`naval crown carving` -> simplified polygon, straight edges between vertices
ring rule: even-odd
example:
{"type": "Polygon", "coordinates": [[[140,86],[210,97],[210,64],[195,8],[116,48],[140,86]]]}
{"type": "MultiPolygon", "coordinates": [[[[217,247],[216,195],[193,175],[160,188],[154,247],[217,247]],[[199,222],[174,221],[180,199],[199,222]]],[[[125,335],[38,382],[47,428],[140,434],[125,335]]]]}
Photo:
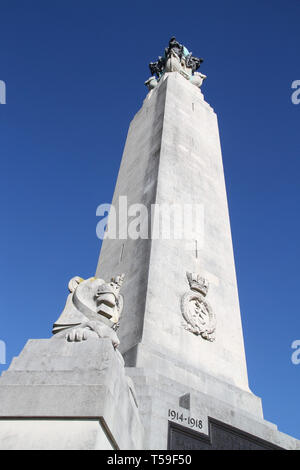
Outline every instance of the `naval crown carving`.
{"type": "Polygon", "coordinates": [[[206,299],[209,288],[209,282],[203,277],[198,274],[186,272],[188,283],[189,281],[190,290],[183,295],[181,299],[181,311],[185,321],[184,326],[186,330],[191,332],[196,335],[201,337],[206,340],[211,341],[215,341],[216,319],[212,308],[206,299]]]}

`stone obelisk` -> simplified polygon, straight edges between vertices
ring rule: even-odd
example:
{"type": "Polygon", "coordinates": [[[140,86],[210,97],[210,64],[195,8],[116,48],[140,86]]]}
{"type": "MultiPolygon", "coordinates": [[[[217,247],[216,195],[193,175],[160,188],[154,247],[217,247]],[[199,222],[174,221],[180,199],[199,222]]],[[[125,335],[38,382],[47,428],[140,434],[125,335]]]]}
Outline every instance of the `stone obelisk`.
{"type": "MultiPolygon", "coordinates": [[[[166,448],[169,438],[169,446],[174,446],[174,439],[181,439],[168,426],[175,420],[179,426],[201,421],[200,432],[209,434],[209,419],[215,419],[279,444],[278,433],[272,434],[275,427],[263,420],[261,400],[249,390],[230,225],[219,135],[217,116],[211,106],[205,101],[200,88],[206,76],[196,71],[202,61],[193,56],[172,37],[163,57],[149,67],[154,74],[146,83],[149,90],[142,107],[135,116],[130,125],[112,203],[118,223],[117,232],[123,235],[115,239],[105,238],[102,245],[96,277],[107,278],[113,272],[126,272],[126,281],[123,286],[124,304],[118,335],[128,374],[132,376],[137,389],[147,434],[145,446],[149,448],[166,448]],[[184,210],[188,205],[202,208],[202,223],[198,224],[199,230],[194,231],[194,239],[153,237],[150,229],[153,225],[153,204],[157,211],[166,206],[184,210]],[[149,237],[132,238],[124,236],[130,222],[130,207],[141,204],[147,207],[149,237]],[[188,402],[184,413],[181,405],[188,402]],[[123,203],[126,195],[127,209],[123,203]]],[[[176,219],[176,209],[170,216],[171,225],[176,219]]]]}
{"type": "Polygon", "coordinates": [[[195,234],[195,240],[175,239],[152,239],[150,232],[148,239],[107,239],[103,241],[96,277],[107,278],[111,272],[125,272],[127,277],[122,289],[125,300],[119,331],[120,349],[128,366],[147,367],[161,373],[176,363],[184,372],[188,367],[209,374],[248,392],[248,383],[229,218],[220,144],[217,117],[213,109],[204,100],[200,89],[179,72],[165,72],[155,88],[150,91],[141,110],[135,116],[130,126],[112,204],[119,215],[120,197],[127,196],[128,207],[138,203],[143,203],[151,214],[151,205],[156,204],[158,210],[165,205],[177,205],[183,212],[188,204],[203,207],[203,233],[195,234]],[[180,304],[183,294],[189,290],[187,272],[200,274],[210,283],[207,297],[216,317],[215,341],[208,341],[184,329],[180,304]]]}

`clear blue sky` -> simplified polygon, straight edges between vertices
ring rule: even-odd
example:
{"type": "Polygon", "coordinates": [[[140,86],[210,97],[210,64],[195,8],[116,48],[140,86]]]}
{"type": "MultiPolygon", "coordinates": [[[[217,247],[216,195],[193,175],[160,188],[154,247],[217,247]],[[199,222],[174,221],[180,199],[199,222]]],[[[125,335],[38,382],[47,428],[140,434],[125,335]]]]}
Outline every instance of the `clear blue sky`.
{"type": "Polygon", "coordinates": [[[252,390],[263,399],[265,418],[278,424],[281,430],[300,438],[299,378],[300,367],[291,363],[291,342],[300,338],[299,287],[300,192],[299,187],[300,170],[299,139],[300,106],[291,103],[291,83],[300,78],[299,54],[300,38],[300,2],[296,0],[223,0],[171,2],[68,0],[0,0],[0,79],[7,83],[7,105],[0,105],[0,155],[1,225],[0,238],[1,254],[0,339],[7,342],[7,363],[20,352],[28,338],[50,337],[53,323],[64,306],[69,278],[75,275],[90,277],[95,271],[100,244],[96,236],[96,206],[111,200],[129,123],[147,93],[143,83],[149,76],[148,63],[159,55],[173,34],[195,54],[205,59],[201,69],[208,77],[203,87],[205,98],[218,113],[231,220],[250,383],[252,390]]]}

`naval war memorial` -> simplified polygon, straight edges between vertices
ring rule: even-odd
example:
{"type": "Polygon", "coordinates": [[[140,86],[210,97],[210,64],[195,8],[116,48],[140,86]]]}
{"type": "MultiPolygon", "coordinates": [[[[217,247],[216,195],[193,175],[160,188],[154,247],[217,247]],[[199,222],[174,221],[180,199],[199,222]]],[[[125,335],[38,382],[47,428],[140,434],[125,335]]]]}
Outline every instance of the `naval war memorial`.
{"type": "Polygon", "coordinates": [[[118,211],[120,198],[126,196],[128,205],[141,204],[147,208],[170,205],[204,207],[203,234],[195,230],[193,238],[151,236],[131,239],[104,237],[96,273],[87,280],[75,275],[68,283],[68,293],[62,313],[53,312],[52,337],[45,339],[30,339],[0,378],[0,449],[74,449],[127,450],[300,449],[299,441],[279,431],[276,425],[264,419],[261,399],[249,389],[228,208],[217,119],[216,113],[204,98],[201,88],[206,76],[198,70],[203,61],[191,53],[173,37],[158,60],[149,64],[151,76],[145,83],[148,91],[143,104],[130,124],[112,203],[116,210],[120,228],[127,222],[118,211]]]}

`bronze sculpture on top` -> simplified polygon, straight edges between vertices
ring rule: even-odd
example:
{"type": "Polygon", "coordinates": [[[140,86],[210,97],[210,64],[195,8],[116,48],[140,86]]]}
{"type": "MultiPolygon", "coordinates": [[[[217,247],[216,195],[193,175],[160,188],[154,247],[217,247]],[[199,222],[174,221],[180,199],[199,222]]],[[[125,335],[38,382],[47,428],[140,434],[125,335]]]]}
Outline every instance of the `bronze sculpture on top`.
{"type": "Polygon", "coordinates": [[[181,74],[194,85],[200,88],[206,76],[203,74],[197,71],[203,61],[203,58],[194,57],[191,52],[188,51],[186,47],[178,42],[174,36],[170,39],[168,47],[165,48],[164,56],[159,56],[156,62],[150,62],[149,67],[152,75],[145,83],[149,91],[156,87],[158,83],[166,72],[178,72],[181,74]]]}

